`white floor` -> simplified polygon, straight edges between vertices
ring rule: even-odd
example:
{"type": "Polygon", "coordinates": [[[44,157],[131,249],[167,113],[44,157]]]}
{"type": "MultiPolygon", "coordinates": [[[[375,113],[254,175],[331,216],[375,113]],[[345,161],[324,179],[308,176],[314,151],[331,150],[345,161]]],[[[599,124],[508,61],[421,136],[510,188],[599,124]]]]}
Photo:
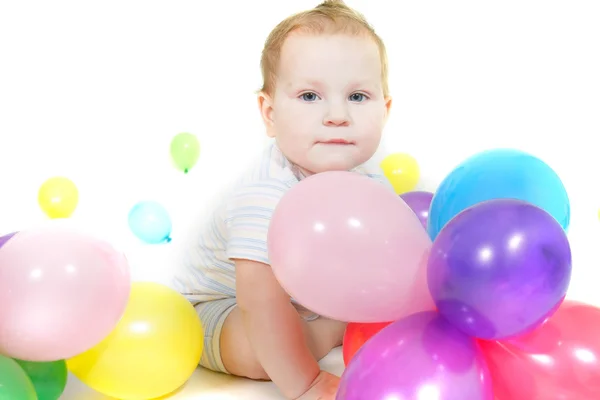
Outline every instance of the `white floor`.
{"type": "MultiPolygon", "coordinates": [[[[238,378],[212,372],[199,367],[184,387],[170,396],[161,398],[161,400],[257,400],[284,400],[271,382],[255,382],[250,380],[238,378]]],[[[67,387],[60,400],[117,400],[94,392],[70,374],[67,387]]],[[[341,347],[335,349],[326,357],[320,363],[323,369],[340,376],[344,370],[341,347]]]]}

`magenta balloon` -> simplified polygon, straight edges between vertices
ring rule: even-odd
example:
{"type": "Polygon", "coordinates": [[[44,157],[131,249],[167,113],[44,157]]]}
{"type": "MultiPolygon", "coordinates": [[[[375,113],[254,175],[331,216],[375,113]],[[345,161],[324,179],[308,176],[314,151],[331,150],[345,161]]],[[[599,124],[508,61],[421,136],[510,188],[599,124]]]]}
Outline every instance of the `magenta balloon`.
{"type": "Polygon", "coordinates": [[[407,204],[413,211],[417,216],[421,222],[422,226],[427,230],[427,223],[429,214],[429,210],[431,203],[434,194],[430,192],[424,191],[413,191],[401,194],[400,196],[407,204]]]}
{"type": "Polygon", "coordinates": [[[310,310],[336,320],[358,322],[380,322],[396,320],[413,312],[435,309],[427,287],[426,276],[427,257],[431,246],[431,241],[414,213],[391,189],[379,182],[360,174],[342,171],[319,173],[299,182],[282,197],[272,217],[268,235],[268,249],[271,266],[278,280],[290,296],[310,310]]]}
{"type": "Polygon", "coordinates": [[[490,400],[494,398],[490,374],[484,358],[475,340],[457,329],[449,323],[435,311],[429,311],[414,314],[393,323],[379,332],[363,345],[350,362],[342,376],[336,400],[388,400],[392,399],[413,400],[429,399],[442,400],[490,400]]]}
{"type": "Polygon", "coordinates": [[[428,272],[429,287],[440,313],[461,330],[472,336],[489,340],[499,340],[523,334],[536,328],[559,307],[566,294],[570,282],[572,266],[570,246],[564,229],[549,213],[530,203],[514,199],[497,199],[483,202],[468,208],[451,219],[435,239],[429,261],[428,272]]]}
{"type": "Polygon", "coordinates": [[[130,289],[130,274],[128,264],[124,256],[116,251],[108,244],[90,237],[65,230],[43,228],[20,232],[4,244],[0,252],[0,353],[13,358],[30,361],[53,361],[70,358],[87,350],[102,340],[116,325],[126,307],[130,289]]]}

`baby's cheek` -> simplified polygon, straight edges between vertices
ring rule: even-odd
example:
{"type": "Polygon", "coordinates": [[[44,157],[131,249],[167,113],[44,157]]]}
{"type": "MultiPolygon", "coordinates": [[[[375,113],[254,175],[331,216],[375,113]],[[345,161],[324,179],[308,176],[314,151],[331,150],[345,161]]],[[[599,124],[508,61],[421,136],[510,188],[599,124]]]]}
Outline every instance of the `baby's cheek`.
{"type": "Polygon", "coordinates": [[[362,138],[361,142],[363,143],[362,147],[367,151],[372,151],[378,147],[382,136],[382,126],[377,124],[372,124],[374,125],[366,126],[363,130],[362,138]]]}

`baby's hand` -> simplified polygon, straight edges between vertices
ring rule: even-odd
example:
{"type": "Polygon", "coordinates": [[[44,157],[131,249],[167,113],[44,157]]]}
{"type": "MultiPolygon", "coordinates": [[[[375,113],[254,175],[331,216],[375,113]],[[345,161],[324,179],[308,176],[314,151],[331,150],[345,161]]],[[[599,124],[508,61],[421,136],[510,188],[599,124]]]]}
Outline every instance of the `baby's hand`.
{"type": "Polygon", "coordinates": [[[317,377],[316,377],[311,386],[303,395],[295,400],[335,400],[340,381],[339,377],[324,371],[321,371],[317,377]]]}

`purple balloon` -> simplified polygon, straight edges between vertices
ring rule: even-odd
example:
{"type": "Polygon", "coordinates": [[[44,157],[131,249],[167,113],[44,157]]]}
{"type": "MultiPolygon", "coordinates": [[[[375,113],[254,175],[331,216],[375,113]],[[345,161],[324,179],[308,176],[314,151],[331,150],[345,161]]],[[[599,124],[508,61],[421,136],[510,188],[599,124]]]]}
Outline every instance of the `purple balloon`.
{"type": "Polygon", "coordinates": [[[446,224],[434,241],[428,263],[428,282],[430,292],[440,313],[450,322],[468,335],[487,340],[500,340],[520,335],[534,330],[559,307],[566,294],[571,279],[572,263],[570,246],[564,229],[549,213],[530,203],[514,199],[496,199],[479,203],[458,214],[446,224]]]}
{"type": "Polygon", "coordinates": [[[494,398],[490,374],[484,358],[475,340],[457,329],[435,311],[427,311],[410,315],[387,326],[366,342],[350,361],[341,378],[336,400],[388,400],[392,399],[413,400],[427,399],[446,400],[490,400],[494,398]]]}
{"type": "Polygon", "coordinates": [[[427,222],[429,215],[429,210],[432,199],[434,195],[433,193],[424,191],[414,191],[401,194],[400,196],[404,201],[412,210],[416,214],[424,228],[427,229],[427,222]]]}
{"type": "Polygon", "coordinates": [[[14,232],[3,236],[0,236],[0,248],[2,248],[6,242],[7,242],[18,232],[14,232]]]}

